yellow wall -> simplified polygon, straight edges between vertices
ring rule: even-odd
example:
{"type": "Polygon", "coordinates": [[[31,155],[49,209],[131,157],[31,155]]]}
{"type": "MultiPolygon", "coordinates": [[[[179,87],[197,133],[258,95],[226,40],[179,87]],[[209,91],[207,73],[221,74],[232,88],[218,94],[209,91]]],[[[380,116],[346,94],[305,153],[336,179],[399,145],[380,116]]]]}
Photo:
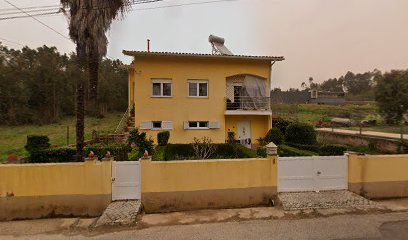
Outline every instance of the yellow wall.
{"type": "MultiPolygon", "coordinates": [[[[226,98],[226,77],[241,74],[253,74],[267,79],[269,87],[270,77],[270,61],[265,61],[197,58],[179,57],[137,57],[134,64],[135,94],[135,126],[139,128],[142,121],[173,121],[174,128],[171,132],[170,137],[170,143],[187,143],[192,142],[194,137],[208,136],[215,142],[220,143],[224,142],[226,138],[225,133],[225,120],[224,113],[226,109],[225,96],[226,98]],[[156,78],[172,79],[172,97],[168,98],[163,98],[151,97],[152,89],[151,80],[156,78]],[[208,80],[209,84],[209,98],[194,98],[188,97],[188,85],[187,83],[189,79],[201,79],[208,80]],[[197,130],[184,130],[183,121],[201,121],[216,121],[220,122],[221,129],[197,130]]],[[[150,130],[146,132],[155,139],[158,132],[150,130]]]]}
{"type": "Polygon", "coordinates": [[[223,160],[202,160],[180,161],[158,162],[145,160],[141,162],[142,170],[142,193],[149,192],[169,192],[192,191],[208,190],[231,189],[238,189],[260,187],[276,187],[277,183],[277,166],[275,156],[267,159],[245,159],[223,160]]]}
{"type": "Polygon", "coordinates": [[[250,121],[251,127],[251,138],[252,144],[259,144],[257,140],[257,139],[261,137],[265,137],[266,134],[270,127],[270,117],[268,116],[226,116],[225,119],[225,135],[227,136],[228,131],[231,131],[235,133],[235,135],[236,139],[238,135],[237,122],[242,121],[250,121]]]}
{"type": "Polygon", "coordinates": [[[8,164],[0,165],[0,197],[4,197],[11,194],[15,197],[26,196],[75,195],[90,195],[111,194],[111,161],[95,162],[90,161],[85,163],[61,163],[39,164],[8,164]]]}
{"type": "Polygon", "coordinates": [[[408,155],[363,155],[349,154],[348,168],[349,170],[348,177],[349,183],[360,183],[379,182],[402,181],[408,181],[408,155]]]}

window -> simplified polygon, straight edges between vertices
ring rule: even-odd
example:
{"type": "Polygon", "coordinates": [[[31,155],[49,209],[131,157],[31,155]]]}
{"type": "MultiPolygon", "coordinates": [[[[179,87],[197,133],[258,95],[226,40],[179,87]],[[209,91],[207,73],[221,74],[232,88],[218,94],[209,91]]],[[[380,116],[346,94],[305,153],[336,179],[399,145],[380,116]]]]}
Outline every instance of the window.
{"type": "Polygon", "coordinates": [[[188,124],[188,129],[208,129],[209,127],[209,122],[207,121],[189,121],[188,124]]]}
{"type": "Polygon", "coordinates": [[[162,129],[162,122],[160,121],[153,121],[152,124],[152,128],[155,129],[162,129]]]}
{"type": "Polygon", "coordinates": [[[189,97],[208,97],[208,81],[206,80],[189,80],[188,83],[188,93],[189,97]]]}
{"type": "Polygon", "coordinates": [[[152,96],[157,97],[171,97],[172,95],[172,84],[171,80],[165,80],[155,79],[153,80],[152,81],[152,96]]]}

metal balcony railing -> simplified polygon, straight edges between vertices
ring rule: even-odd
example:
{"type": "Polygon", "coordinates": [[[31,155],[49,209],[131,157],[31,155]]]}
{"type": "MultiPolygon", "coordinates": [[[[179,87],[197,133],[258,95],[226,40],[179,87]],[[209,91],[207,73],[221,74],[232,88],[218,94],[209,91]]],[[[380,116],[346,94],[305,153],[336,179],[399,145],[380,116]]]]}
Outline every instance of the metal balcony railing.
{"type": "Polygon", "coordinates": [[[238,96],[240,97],[235,96],[233,100],[233,101],[227,98],[226,103],[226,109],[229,110],[270,110],[270,97],[256,97],[238,96]]]}

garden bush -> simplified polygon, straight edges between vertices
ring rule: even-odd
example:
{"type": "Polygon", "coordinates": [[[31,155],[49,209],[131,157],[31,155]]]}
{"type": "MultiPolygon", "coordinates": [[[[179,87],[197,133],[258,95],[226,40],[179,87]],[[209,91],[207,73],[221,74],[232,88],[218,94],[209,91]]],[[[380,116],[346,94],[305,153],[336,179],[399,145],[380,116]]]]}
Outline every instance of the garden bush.
{"type": "Polygon", "coordinates": [[[128,153],[132,150],[128,145],[124,144],[95,144],[93,145],[87,146],[84,148],[85,156],[86,157],[89,155],[90,151],[93,151],[95,155],[96,156],[100,159],[104,158],[108,150],[110,152],[112,157],[114,157],[115,161],[128,161],[128,153]]]}
{"type": "Polygon", "coordinates": [[[168,131],[162,131],[157,134],[157,139],[159,147],[160,146],[166,146],[168,143],[170,135],[170,132],[168,131]]]}
{"type": "Polygon", "coordinates": [[[156,146],[154,152],[153,157],[152,155],[152,160],[157,161],[162,161],[166,159],[164,157],[165,151],[166,146],[156,146]]]}
{"type": "Polygon", "coordinates": [[[319,151],[319,155],[324,156],[340,156],[344,155],[344,152],[347,151],[347,146],[338,144],[328,144],[321,146],[321,147],[319,151]]]}
{"type": "Polygon", "coordinates": [[[277,145],[282,143],[284,139],[284,136],[279,128],[275,127],[276,128],[271,128],[267,133],[265,137],[265,142],[267,143],[272,142],[276,144],[277,145]]]}
{"type": "Polygon", "coordinates": [[[285,141],[286,143],[290,143],[308,145],[314,145],[317,143],[315,130],[314,127],[308,124],[300,123],[293,123],[288,126],[286,130],[285,137],[285,141]]]}
{"type": "Polygon", "coordinates": [[[28,161],[31,163],[48,163],[69,162],[76,162],[75,158],[76,150],[75,148],[52,148],[48,149],[45,149],[33,152],[32,152],[28,161]]]}
{"type": "Polygon", "coordinates": [[[279,145],[278,148],[278,155],[281,157],[301,156],[317,156],[318,154],[314,152],[303,150],[302,150],[285,145],[279,145]]]}
{"type": "Polygon", "coordinates": [[[25,146],[25,149],[30,153],[46,149],[50,147],[49,140],[48,136],[38,135],[28,135],[27,138],[27,142],[25,146]]]}
{"type": "Polygon", "coordinates": [[[318,145],[308,145],[302,144],[290,143],[286,143],[286,145],[299,149],[313,152],[319,152],[320,150],[320,146],[318,145]]]}
{"type": "Polygon", "coordinates": [[[134,148],[133,147],[130,153],[128,153],[128,160],[131,161],[136,161],[140,159],[142,155],[139,151],[138,149],[134,148]]]}
{"type": "Polygon", "coordinates": [[[277,128],[282,132],[280,133],[285,134],[286,130],[289,125],[293,123],[293,121],[288,120],[281,118],[273,118],[272,121],[272,126],[273,128],[277,128]]]}
{"type": "Polygon", "coordinates": [[[134,144],[142,154],[146,151],[144,150],[148,151],[149,155],[152,155],[153,153],[154,148],[153,141],[150,137],[148,140],[145,132],[139,133],[139,131],[137,128],[129,132],[128,143],[129,147],[133,145],[131,144],[134,144]]]}
{"type": "MultiPolygon", "coordinates": [[[[214,144],[216,147],[216,151],[210,155],[209,159],[214,159],[247,158],[257,158],[257,153],[255,150],[249,149],[239,144],[231,143],[226,144],[214,144]]],[[[194,159],[196,158],[194,152],[192,144],[169,144],[165,146],[163,159],[166,161],[171,160],[183,160],[194,159]]]]}
{"type": "Polygon", "coordinates": [[[257,156],[262,157],[267,157],[267,151],[266,147],[262,146],[260,147],[258,147],[257,150],[257,156]]]}

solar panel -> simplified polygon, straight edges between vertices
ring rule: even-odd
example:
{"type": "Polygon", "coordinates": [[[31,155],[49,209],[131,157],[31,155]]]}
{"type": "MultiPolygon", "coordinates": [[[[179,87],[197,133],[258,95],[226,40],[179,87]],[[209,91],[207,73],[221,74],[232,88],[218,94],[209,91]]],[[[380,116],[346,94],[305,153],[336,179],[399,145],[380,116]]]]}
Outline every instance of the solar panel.
{"type": "Polygon", "coordinates": [[[212,52],[213,54],[228,55],[233,55],[233,53],[224,45],[225,41],[225,39],[224,38],[213,35],[210,35],[209,38],[209,42],[211,43],[212,47],[212,52]]]}

